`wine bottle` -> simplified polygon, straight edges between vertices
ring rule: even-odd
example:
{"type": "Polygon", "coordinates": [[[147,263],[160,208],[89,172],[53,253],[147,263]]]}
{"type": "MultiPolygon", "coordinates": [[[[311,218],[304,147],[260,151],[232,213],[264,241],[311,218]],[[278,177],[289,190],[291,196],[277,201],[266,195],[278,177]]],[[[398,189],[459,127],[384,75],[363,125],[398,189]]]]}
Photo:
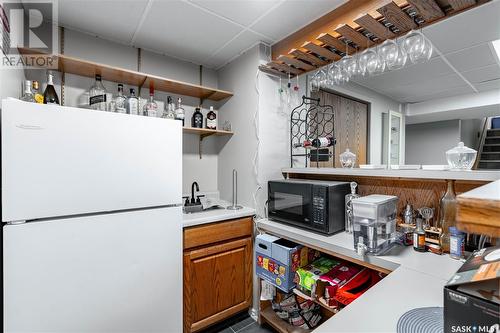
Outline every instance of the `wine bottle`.
{"type": "Polygon", "coordinates": [[[330,136],[325,136],[327,137],[321,137],[311,140],[306,140],[302,143],[297,143],[292,146],[295,148],[300,148],[298,147],[307,148],[324,148],[332,146],[336,144],[336,140],[334,137],[330,136]]]}
{"type": "Polygon", "coordinates": [[[55,104],[59,105],[59,99],[57,94],[53,85],[53,74],[50,72],[48,72],[47,77],[47,85],[44,92],[43,97],[43,103],[46,104],[55,104]]]}

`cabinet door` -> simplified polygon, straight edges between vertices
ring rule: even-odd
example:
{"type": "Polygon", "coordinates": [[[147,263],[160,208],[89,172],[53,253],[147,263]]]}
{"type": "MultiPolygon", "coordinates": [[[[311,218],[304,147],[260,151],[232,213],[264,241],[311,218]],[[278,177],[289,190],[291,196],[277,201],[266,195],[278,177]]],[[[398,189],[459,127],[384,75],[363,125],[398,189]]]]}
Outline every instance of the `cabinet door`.
{"type": "Polygon", "coordinates": [[[184,257],[184,332],[195,332],[251,306],[252,290],[252,239],[250,237],[185,252],[184,257]]]}

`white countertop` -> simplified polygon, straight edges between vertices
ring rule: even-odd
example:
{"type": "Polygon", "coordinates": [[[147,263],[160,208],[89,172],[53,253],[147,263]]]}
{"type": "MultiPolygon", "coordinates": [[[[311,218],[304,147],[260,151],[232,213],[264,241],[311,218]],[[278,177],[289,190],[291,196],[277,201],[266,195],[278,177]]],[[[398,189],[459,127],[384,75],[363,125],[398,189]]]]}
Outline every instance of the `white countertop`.
{"type": "Polygon", "coordinates": [[[386,269],[393,270],[390,274],[352,303],[314,330],[315,333],[350,332],[395,332],[398,319],[403,313],[414,308],[432,306],[443,306],[443,286],[462,264],[462,262],[451,258],[447,255],[436,255],[428,252],[422,253],[414,251],[412,247],[406,247],[398,246],[383,256],[358,256],[354,250],[352,234],[348,234],[344,232],[331,236],[326,236],[310,232],[268,220],[259,220],[258,225],[259,229],[301,243],[341,254],[355,259],[362,260],[386,269]]]}
{"type": "Polygon", "coordinates": [[[500,180],[499,180],[474,189],[470,191],[463,193],[458,196],[460,198],[465,198],[485,200],[500,200],[500,180]]]}
{"type": "Polygon", "coordinates": [[[500,171],[496,170],[473,170],[461,171],[439,170],[424,170],[420,169],[416,170],[373,169],[365,169],[355,168],[351,169],[341,168],[283,168],[281,173],[310,174],[352,176],[384,177],[393,178],[424,179],[472,180],[479,181],[494,181],[500,179],[500,171]]]}
{"type": "MultiPolygon", "coordinates": [[[[183,214],[183,227],[187,227],[210,223],[239,218],[243,217],[252,216],[255,214],[254,208],[244,207],[238,210],[227,210],[225,204],[224,208],[211,209],[197,213],[183,214]]],[[[231,204],[227,203],[227,207],[231,204]]]]}

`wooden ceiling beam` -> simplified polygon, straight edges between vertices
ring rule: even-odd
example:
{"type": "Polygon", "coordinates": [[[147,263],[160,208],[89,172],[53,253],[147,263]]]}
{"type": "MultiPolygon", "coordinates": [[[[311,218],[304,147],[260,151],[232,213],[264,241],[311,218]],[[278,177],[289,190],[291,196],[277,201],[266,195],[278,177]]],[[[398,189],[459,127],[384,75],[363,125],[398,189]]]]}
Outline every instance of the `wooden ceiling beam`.
{"type": "Polygon", "coordinates": [[[277,69],[277,70],[296,75],[299,75],[304,72],[304,71],[288,65],[281,63],[273,61],[274,62],[269,62],[267,65],[272,68],[277,69]]]}
{"type": "Polygon", "coordinates": [[[312,64],[317,67],[326,65],[328,63],[312,54],[308,53],[308,52],[297,49],[293,49],[288,53],[291,55],[308,62],[312,64]]]}
{"type": "Polygon", "coordinates": [[[453,10],[457,11],[472,6],[476,4],[476,1],[474,0],[448,0],[448,2],[453,9],[453,10]]]}
{"type": "Polygon", "coordinates": [[[356,23],[365,29],[370,32],[382,41],[386,39],[391,39],[396,36],[393,32],[383,25],[382,23],[375,19],[369,14],[366,14],[354,20],[356,23]]]}
{"type": "Polygon", "coordinates": [[[401,33],[414,29],[418,26],[411,17],[400,8],[397,4],[392,1],[386,5],[376,10],[382,15],[386,20],[394,25],[399,31],[401,33]]]}
{"type": "Polygon", "coordinates": [[[289,65],[292,65],[297,68],[303,69],[307,71],[315,69],[316,67],[306,63],[300,60],[291,57],[289,56],[281,55],[277,57],[278,62],[279,61],[281,61],[289,65]]]}
{"type": "Polygon", "coordinates": [[[427,22],[431,22],[437,19],[444,17],[445,13],[443,11],[436,2],[435,0],[407,0],[417,11],[420,16],[427,22]]]}
{"type": "Polygon", "coordinates": [[[364,49],[373,45],[374,45],[374,42],[367,37],[350,26],[346,24],[336,28],[335,31],[343,36],[347,39],[353,42],[358,45],[359,49],[364,49]]]}
{"type": "MultiPolygon", "coordinates": [[[[355,28],[359,26],[353,21],[358,17],[360,13],[369,13],[375,18],[379,18],[380,16],[376,9],[386,4],[390,0],[349,0],[325,15],[301,29],[278,42],[272,46],[272,58],[274,59],[281,54],[287,54],[291,48],[299,49],[303,42],[308,40],[310,41],[315,40],[318,35],[327,32],[331,33],[333,28],[342,24],[348,24],[355,28]]],[[[402,5],[406,3],[406,0],[395,0],[397,3],[402,5]]]]}
{"type": "MultiPolygon", "coordinates": [[[[260,71],[270,74],[274,75],[279,76],[287,77],[288,73],[285,73],[281,71],[277,70],[266,65],[260,65],[259,68],[260,71]]],[[[290,72],[291,76],[295,76],[296,75],[292,75],[290,72]]]]}
{"type": "MultiPolygon", "coordinates": [[[[346,43],[331,35],[327,33],[321,33],[316,39],[328,46],[332,47],[340,51],[345,53],[346,49],[346,43]]],[[[347,49],[349,53],[350,54],[354,53],[356,50],[352,47],[348,45],[347,44],[347,49]]]]}
{"type": "Polygon", "coordinates": [[[341,56],[321,46],[309,41],[307,41],[301,46],[304,48],[325,58],[330,61],[334,61],[338,60],[342,57],[341,56]]]}

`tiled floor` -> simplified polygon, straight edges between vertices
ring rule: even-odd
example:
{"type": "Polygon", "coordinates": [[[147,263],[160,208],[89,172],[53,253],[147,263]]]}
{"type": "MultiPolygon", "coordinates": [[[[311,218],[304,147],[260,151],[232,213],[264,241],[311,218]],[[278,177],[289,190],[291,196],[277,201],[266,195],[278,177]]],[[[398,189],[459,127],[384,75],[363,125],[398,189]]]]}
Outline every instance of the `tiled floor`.
{"type": "Polygon", "coordinates": [[[260,325],[245,313],[231,318],[202,332],[205,333],[275,333],[269,326],[265,325],[261,327],[260,325]]]}

